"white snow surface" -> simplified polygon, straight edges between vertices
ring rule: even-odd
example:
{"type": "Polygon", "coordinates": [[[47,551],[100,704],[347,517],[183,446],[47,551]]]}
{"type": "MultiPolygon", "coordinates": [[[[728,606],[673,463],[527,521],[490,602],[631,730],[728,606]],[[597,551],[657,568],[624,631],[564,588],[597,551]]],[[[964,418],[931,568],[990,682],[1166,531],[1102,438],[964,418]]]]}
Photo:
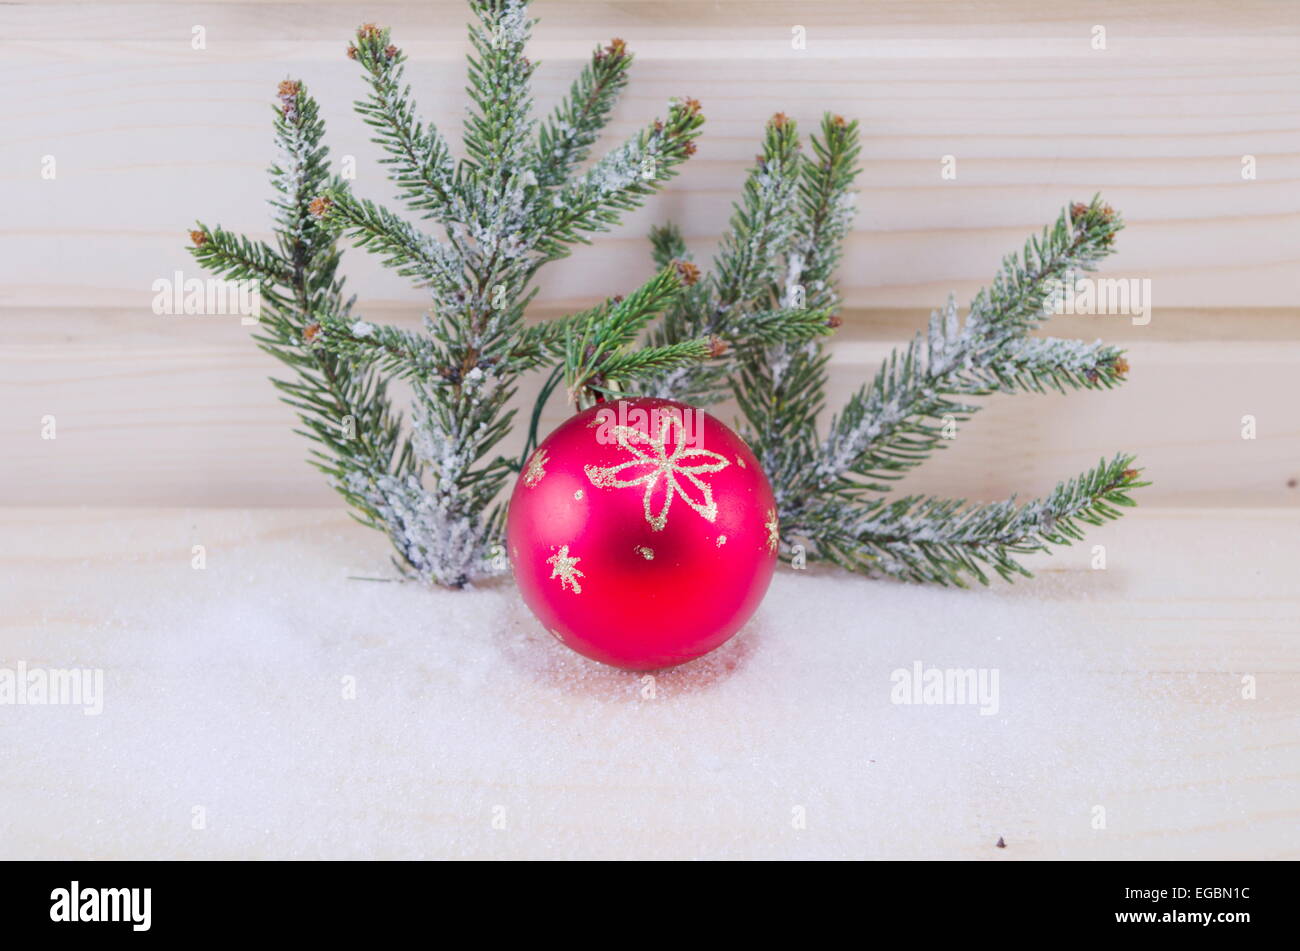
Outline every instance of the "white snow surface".
{"type": "MultiPolygon", "coordinates": [[[[643,675],[616,671],[572,654],[535,624],[508,581],[459,593],[348,578],[386,573],[381,549],[356,550],[358,529],[340,529],[322,544],[289,532],[209,548],[205,570],[193,570],[188,555],[102,557],[64,573],[41,615],[9,628],[0,662],[104,668],[104,711],[97,718],[68,707],[0,707],[0,751],[9,767],[0,782],[0,858],[279,857],[1002,857],[1009,854],[1108,854],[1109,844],[1178,818],[1152,815],[1134,790],[1185,783],[1185,764],[1211,734],[1248,745],[1249,721],[1222,717],[1230,689],[1193,706],[1170,701],[1171,688],[1195,674],[1136,674],[1150,659],[1116,652],[1107,606],[1089,599],[1106,572],[1064,572],[986,591],[939,590],[782,567],[755,621],[714,655],[655,677],[652,699],[643,675]],[[918,661],[928,666],[998,669],[1000,712],[984,717],[976,707],[891,704],[891,673],[918,661]],[[1107,829],[1092,828],[1097,804],[1107,807],[1107,829]],[[356,699],[343,696],[347,677],[355,677],[356,699]]],[[[1182,798],[1189,814],[1231,817],[1237,810],[1226,786],[1201,783],[1182,798]]],[[[1162,855],[1158,835],[1145,851],[1162,855]]]]}

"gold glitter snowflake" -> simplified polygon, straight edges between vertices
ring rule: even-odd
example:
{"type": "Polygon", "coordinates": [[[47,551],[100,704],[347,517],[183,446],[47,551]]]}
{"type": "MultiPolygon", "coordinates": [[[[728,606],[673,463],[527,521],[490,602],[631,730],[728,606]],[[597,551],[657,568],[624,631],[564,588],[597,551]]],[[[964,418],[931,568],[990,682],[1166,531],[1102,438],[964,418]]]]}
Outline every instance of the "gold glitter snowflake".
{"type": "Polygon", "coordinates": [[[563,545],[558,552],[545,561],[552,566],[551,579],[559,578],[562,589],[568,587],[575,593],[581,593],[581,587],[578,580],[585,573],[575,567],[581,557],[570,557],[568,545],[563,545]]]}
{"type": "Polygon", "coordinates": [[[779,545],[779,524],[776,509],[769,509],[767,520],[764,524],[768,534],[767,544],[769,552],[775,552],[779,545]]]}
{"type": "Polygon", "coordinates": [[[626,426],[613,426],[610,431],[616,436],[619,446],[632,454],[633,458],[612,467],[585,466],[585,471],[591,482],[599,488],[644,486],[644,508],[647,521],[655,532],[664,529],[674,496],[680,496],[688,506],[710,522],[715,521],[718,511],[711,487],[699,477],[703,474],[718,472],[730,464],[722,455],[705,450],[689,448],[681,432],[670,454],[665,450],[673,427],[683,429],[680,418],[672,414],[664,414],[657,436],[652,438],[637,428],[626,426]],[[661,500],[656,505],[656,492],[662,486],[661,500]]]}
{"type": "Polygon", "coordinates": [[[548,452],[544,449],[538,449],[531,457],[523,474],[523,483],[530,488],[535,487],[546,473],[545,465],[548,460],[548,452]]]}

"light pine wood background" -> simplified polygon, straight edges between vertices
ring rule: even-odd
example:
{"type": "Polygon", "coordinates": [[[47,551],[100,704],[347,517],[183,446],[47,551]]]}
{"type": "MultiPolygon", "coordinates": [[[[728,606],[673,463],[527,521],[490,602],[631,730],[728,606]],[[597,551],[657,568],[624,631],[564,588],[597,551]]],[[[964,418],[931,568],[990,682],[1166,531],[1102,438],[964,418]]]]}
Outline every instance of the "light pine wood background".
{"type": "MultiPolygon", "coordinates": [[[[824,109],[862,120],[864,147],[857,222],[841,271],[846,323],[836,344],[830,405],[835,406],[952,291],[966,301],[1009,253],[1067,203],[1102,191],[1130,222],[1106,275],[1152,280],[1153,323],[1136,328],[1125,318],[1061,318],[1051,333],[1115,339],[1130,349],[1130,384],[1114,393],[996,399],[908,487],[981,498],[1037,492],[1117,449],[1135,450],[1156,484],[1141,495],[1148,505],[1295,506],[1300,468],[1300,5],[1292,3],[1052,3],[536,2],[537,113],[549,111],[595,43],[623,36],[638,58],[603,149],[662,112],[670,95],[699,97],[708,117],[699,153],[665,192],[611,233],[542,273],[538,319],[628,289],[649,273],[644,234],[654,221],[678,220],[699,257],[711,255],[767,116],[780,109],[811,129],[824,109]],[[957,158],[957,180],[940,178],[942,156],[957,158]],[[1240,438],[1245,414],[1257,417],[1258,439],[1240,438]],[[1242,180],[1242,156],[1255,156],[1257,179],[1242,180]],[[793,28],[806,28],[807,49],[791,49],[793,28]],[[1106,50],[1092,49],[1093,27],[1106,28],[1106,50]]],[[[390,192],[351,105],[362,83],[342,51],[358,22],[388,23],[410,58],[420,107],[457,142],[464,108],[464,8],[460,2],[320,3],[12,4],[0,8],[1,98],[0,353],[0,494],[16,505],[331,505],[331,492],[303,461],[304,448],[264,377],[276,369],[234,318],[164,318],[151,313],[152,282],[177,270],[199,277],[183,247],[194,218],[265,236],[270,106],[278,79],[302,77],[322,100],[335,156],[355,155],[360,193],[385,200],[390,192]],[[58,439],[41,439],[43,416],[56,417],[58,439]],[[207,49],[191,49],[192,27],[204,27],[207,49]],[[57,178],[41,180],[43,157],[55,157],[57,178]]],[[[361,251],[351,251],[346,267],[367,317],[414,325],[423,300],[361,251]]]]}
{"type": "MultiPolygon", "coordinates": [[[[1030,562],[1044,577],[1034,584],[952,595],[952,614],[918,612],[916,625],[959,625],[979,597],[1044,603],[1070,634],[1042,646],[1046,658],[1066,642],[1090,643],[1101,669],[1136,694],[1153,691],[1196,752],[1168,770],[1137,757],[1074,780],[1057,805],[1069,819],[1014,797],[994,796],[981,817],[991,834],[945,842],[938,855],[1019,858],[1295,858],[1299,610],[1294,582],[1300,500],[1300,5],[1291,2],[537,2],[538,113],[550,109],[592,46],[622,35],[639,59],[604,146],[661,112],[669,95],[701,98],[708,118],[699,153],[676,181],[625,225],[544,272],[535,318],[624,291],[649,274],[644,235],[651,223],[674,218],[706,259],[724,224],[765,119],[779,109],[811,128],[825,108],[863,120],[863,168],[856,228],[840,274],[847,320],[834,344],[831,407],[865,379],[951,290],[963,301],[1064,204],[1102,191],[1130,224],[1105,275],[1153,281],[1154,319],[1058,318],[1050,332],[1119,341],[1130,351],[1130,383],[1108,393],[995,399],[908,486],[976,498],[1040,492],[1107,453],[1137,451],[1155,484],[1140,495],[1144,509],[1097,534],[1110,566],[1096,572],[1090,543],[1030,562]],[[1115,825],[1104,837],[1074,815],[1104,801],[1115,825]],[[1259,676],[1258,700],[1228,705],[1246,673],[1259,676]],[[807,49],[790,49],[792,26],[807,28],[807,49]],[[1242,416],[1257,418],[1258,439],[1242,440],[1242,416]],[[940,179],[940,158],[959,163],[956,181],[940,179]],[[1254,155],[1259,177],[1240,177],[1243,155],[1254,155]],[[1093,26],[1105,26],[1106,51],[1092,50],[1093,26]]],[[[260,596],[252,586],[258,564],[290,564],[320,585],[384,560],[384,539],[357,527],[306,463],[290,412],[276,401],[266,375],[276,370],[235,318],[160,318],[151,312],[152,282],[179,269],[200,277],[183,248],[195,218],[266,237],[270,106],[276,81],[293,74],[321,97],[335,155],[356,155],[359,191],[372,198],[390,194],[352,112],[357,68],[342,56],[350,31],[361,21],[391,24],[409,54],[424,114],[458,138],[462,108],[465,10],[460,2],[377,3],[14,3],[0,6],[0,658],[103,664],[124,690],[113,695],[119,710],[157,702],[157,681],[139,678],[149,623],[124,622],[169,608],[180,651],[194,651],[195,627],[235,591],[261,623],[283,601],[274,578],[260,596]],[[212,571],[189,568],[194,542],[210,551],[212,571]],[[191,27],[206,28],[207,49],[190,49],[191,27]],[[41,439],[42,417],[57,419],[57,439],[41,439]],[[43,156],[57,159],[57,179],[40,177],[43,156]]],[[[445,854],[730,855],[759,841],[748,812],[695,823],[658,782],[598,782],[580,764],[557,782],[534,766],[509,783],[483,782],[483,762],[440,761],[418,779],[413,801],[433,804],[374,855],[452,842],[445,854]],[[522,801],[551,818],[506,841],[483,838],[454,805],[522,801]]],[[[122,783],[119,761],[138,769],[135,733],[111,731],[103,757],[119,752],[108,783],[92,769],[61,784],[58,796],[38,769],[0,774],[0,802],[14,819],[0,854],[51,857],[252,856],[279,854],[273,845],[241,846],[229,826],[195,846],[184,807],[173,835],[167,806],[190,778],[184,755],[156,758],[163,780],[122,783]]],[[[459,680],[480,641],[455,634],[459,607],[416,609],[417,622],[369,631],[344,619],[336,639],[365,651],[389,644],[387,670],[366,660],[378,683],[416,672],[459,680]],[[431,665],[420,654],[446,642],[450,651],[431,665]]],[[[580,724],[583,692],[557,695],[554,677],[490,658],[492,685],[510,684],[519,721],[580,724]]],[[[863,623],[801,631],[803,657],[774,633],[764,650],[791,650],[789,670],[825,661],[835,639],[871,637],[878,612],[901,594],[878,586],[839,584],[836,597],[861,598],[863,623]]],[[[362,310],[371,319],[416,325],[420,297],[359,251],[346,264],[362,310]]],[[[714,714],[735,719],[744,699],[705,687],[661,702],[687,704],[647,741],[676,737],[714,714]]],[[[263,647],[197,665],[186,689],[228,676],[253,690],[264,681],[263,647]]],[[[267,642],[278,658],[307,671],[331,630],[293,638],[294,610],[267,642]]],[[[718,776],[699,767],[674,770],[673,784],[708,803],[718,776]]],[[[260,734],[238,760],[281,764],[273,744],[295,737],[289,728],[260,734]]],[[[916,824],[887,829],[882,855],[916,857],[916,824]]],[[[538,654],[561,649],[522,617],[491,636],[534,638],[538,654]]],[[[1062,691],[1096,674],[1067,649],[1059,668],[1062,691]]],[[[375,777],[404,774],[412,763],[433,763],[399,748],[375,777]]],[[[874,816],[865,829],[829,824],[849,844],[875,841],[874,816]]],[[[287,703],[278,684],[258,696],[260,712],[287,703]]],[[[763,607],[808,612],[790,590],[763,607]]],[[[365,812],[402,815],[389,790],[365,812]]],[[[375,748],[388,749],[391,721],[375,717],[375,748]]],[[[1152,728],[1135,720],[1132,731],[1096,743],[1115,747],[1152,728]]],[[[744,694],[773,702],[762,674],[744,694]]],[[[631,763],[601,751],[637,777],[644,743],[631,763]]],[[[21,756],[25,732],[0,731],[21,756]]]]}

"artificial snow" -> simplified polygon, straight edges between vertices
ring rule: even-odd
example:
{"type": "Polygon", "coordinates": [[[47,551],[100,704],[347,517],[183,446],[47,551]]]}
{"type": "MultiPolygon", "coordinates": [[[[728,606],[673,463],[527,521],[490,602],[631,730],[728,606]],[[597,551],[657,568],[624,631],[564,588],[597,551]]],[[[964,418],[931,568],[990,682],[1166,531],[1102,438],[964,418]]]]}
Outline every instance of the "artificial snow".
{"type": "MultiPolygon", "coordinates": [[[[1224,745],[1249,749],[1253,727],[1230,678],[1186,702],[1187,674],[1139,642],[1118,652],[1116,601],[1092,598],[1125,582],[1123,570],[1050,572],[1031,582],[971,592],[918,587],[782,566],[756,619],[719,652],[652,678],[607,668],[566,650],[531,618],[507,579],[460,593],[349,577],[391,576],[382,538],[330,514],[268,529],[265,515],[204,514],[205,522],[174,513],[175,543],[144,542],[131,516],[84,530],[75,557],[47,556],[58,571],[27,573],[23,589],[5,591],[5,604],[22,606],[0,637],[0,663],[104,669],[103,712],[92,717],[72,707],[0,706],[0,858],[493,857],[982,857],[1127,854],[1166,855],[1159,831],[1185,813],[1208,825],[1242,818],[1228,780],[1206,783],[1190,764],[1224,745]],[[997,705],[902,703],[896,674],[919,666],[996,671],[997,705]],[[1157,813],[1138,790],[1177,789],[1175,813],[1157,813]],[[204,568],[195,569],[190,542],[205,542],[204,568]],[[1105,829],[1095,828],[1096,807],[1105,807],[1105,829]]],[[[166,519],[153,525],[151,539],[173,530],[166,519]]]]}

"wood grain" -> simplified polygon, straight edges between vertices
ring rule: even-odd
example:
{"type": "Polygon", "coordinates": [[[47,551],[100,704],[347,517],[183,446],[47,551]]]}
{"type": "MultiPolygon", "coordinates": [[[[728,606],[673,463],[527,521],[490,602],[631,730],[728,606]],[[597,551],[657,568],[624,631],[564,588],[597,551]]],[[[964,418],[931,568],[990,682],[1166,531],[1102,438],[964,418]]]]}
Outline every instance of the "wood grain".
{"type": "MultiPolygon", "coordinates": [[[[952,289],[965,298],[995,270],[998,260],[1069,202],[1101,190],[1131,223],[1108,273],[1150,278],[1161,307],[1295,307],[1300,255],[1300,26],[1293,3],[1097,4],[1000,2],[960,8],[936,3],[588,3],[541,0],[536,45],[538,114],[550,109],[593,44],[619,33],[638,54],[633,82],[607,133],[605,148],[652,118],[672,95],[702,97],[709,119],[699,153],[668,191],[610,235],[548,270],[541,301],[619,294],[646,271],[644,233],[654,221],[678,219],[698,254],[711,253],[768,115],[781,109],[810,128],[826,109],[863,120],[864,146],[859,218],[840,274],[849,306],[932,307],[952,289]],[[1243,154],[1259,163],[1256,180],[1241,179],[1243,154]],[[941,179],[940,159],[956,157],[957,179],[941,179]],[[1107,28],[1106,50],[1089,45],[1095,24],[1107,28]],[[807,28],[807,48],[791,49],[794,26],[807,28]]],[[[9,131],[0,151],[9,196],[0,235],[4,303],[19,305],[131,306],[146,300],[152,279],[191,266],[181,244],[193,218],[264,234],[270,103],[274,84],[289,71],[306,79],[321,98],[336,154],[357,156],[359,192],[380,199],[390,193],[350,104],[362,87],[342,48],[360,16],[391,24],[412,58],[411,76],[425,112],[457,140],[463,108],[464,9],[455,2],[304,7],[296,4],[10,4],[0,9],[5,78],[25,93],[0,102],[0,119],[9,131]],[[194,24],[206,28],[206,50],[188,47],[194,24]],[[58,161],[55,181],[39,178],[45,154],[58,161]]],[[[359,252],[346,263],[367,300],[419,300],[419,295],[359,252]]]]}
{"type": "MultiPolygon", "coordinates": [[[[334,496],[318,474],[304,463],[305,442],[291,431],[295,420],[265,379],[280,367],[255,347],[237,318],[170,318],[125,311],[84,314],[56,311],[15,329],[12,339],[0,343],[0,441],[8,455],[0,473],[0,493],[14,504],[327,505],[334,496]],[[54,416],[56,439],[42,439],[43,419],[54,416]]],[[[1128,384],[1110,392],[992,398],[952,442],[899,488],[982,500],[1043,491],[1118,450],[1136,451],[1154,484],[1140,495],[1144,504],[1272,506],[1300,504],[1300,426],[1294,413],[1300,341],[1193,341],[1141,339],[1130,323],[1128,384]],[[1242,439],[1242,417],[1256,417],[1256,439],[1242,439]]],[[[843,329],[834,342],[828,405],[832,411],[872,376],[896,341],[843,329]]],[[[551,401],[543,417],[543,433],[567,416],[562,396],[551,401]]],[[[540,377],[524,379],[516,404],[530,408],[540,377]]],[[[904,328],[918,315],[897,313],[883,323],[904,328]]],[[[510,453],[522,447],[523,431],[515,431],[503,446],[510,453]]],[[[1273,317],[1243,313],[1242,322],[1269,322],[1273,317]]],[[[733,408],[722,406],[721,418],[733,419],[733,408]]],[[[396,322],[415,324],[410,312],[396,322]]]]}
{"type": "MultiPolygon", "coordinates": [[[[1090,676],[1110,677],[1123,692],[1157,691],[1167,713],[1194,724],[1195,753],[1172,765],[1136,761],[1067,790],[1061,810],[1104,801],[1116,822],[1105,835],[1032,804],[991,795],[979,818],[1014,845],[1003,851],[964,838],[939,844],[936,856],[980,858],[1297,858],[1297,715],[1300,711],[1300,548],[1300,5],[1280,0],[1157,2],[798,2],[784,0],[538,0],[536,114],[550,110],[594,44],[622,35],[637,56],[632,83],[597,151],[612,146],[684,94],[703,99],[708,120],[698,154],[668,189],[614,230],[543,273],[534,320],[628,290],[650,272],[644,234],[654,222],[677,220],[699,259],[712,255],[768,115],[783,110],[808,131],[826,109],[862,120],[864,143],[858,214],[840,274],[847,322],[835,341],[829,406],[838,405],[952,291],[966,301],[1009,253],[1067,203],[1101,191],[1129,222],[1104,275],[1152,280],[1154,321],[1061,317],[1051,333],[1113,339],[1129,350],[1130,382],[1114,393],[995,399],[902,488],[984,499],[1037,493],[1117,449],[1136,451],[1154,485],[1140,493],[1141,508],[1076,547],[1033,562],[1039,582],[974,594],[1013,606],[1058,606],[1073,639],[1098,640],[1099,669],[1059,669],[1064,690],[1090,676]],[[1219,697],[1247,672],[1259,677],[1259,700],[1225,709],[1219,697]],[[1091,571],[1092,543],[1106,545],[1110,568],[1091,571]],[[957,178],[941,178],[942,157],[956,158],[957,178]],[[1241,438],[1245,415],[1255,417],[1258,438],[1241,438]],[[1091,48],[1095,26],[1106,28],[1106,50],[1091,48]],[[793,28],[806,28],[807,48],[791,48],[793,28]],[[1243,157],[1254,156],[1257,178],[1242,178],[1243,157]]],[[[384,539],[354,524],[304,458],[291,416],[265,379],[277,369],[233,318],[160,318],[151,313],[152,282],[177,270],[199,277],[182,245],[195,218],[266,237],[270,102],[279,79],[300,76],[321,99],[335,157],[356,156],[358,192],[385,201],[391,192],[350,103],[362,86],[342,47],[362,20],[393,25],[424,113],[457,142],[463,117],[464,6],[459,0],[111,3],[15,2],[0,7],[0,194],[0,499],[0,658],[56,659],[68,649],[111,669],[129,669],[134,633],[120,618],[172,593],[197,541],[220,562],[312,564],[325,577],[385,563],[384,539]],[[205,29],[206,49],[190,48],[193,27],[205,29]],[[54,417],[57,439],[42,439],[43,418],[54,417]],[[58,163],[53,181],[40,176],[47,155],[58,163]]],[[[590,856],[725,854],[770,832],[741,809],[685,826],[679,800],[629,756],[620,787],[511,771],[508,785],[483,779],[497,764],[444,762],[412,800],[431,804],[406,843],[460,836],[459,855],[553,856],[561,846],[590,856]],[[550,821],[508,841],[477,835],[477,816],[446,811],[481,798],[550,804],[550,821]]],[[[141,803],[180,795],[174,775],[154,788],[117,784],[137,827],[70,837],[110,797],[111,781],[48,787],[47,775],[17,769],[0,776],[5,815],[47,820],[0,822],[0,853],[14,855],[251,857],[276,854],[266,841],[174,838],[141,803]]],[[[424,299],[362,252],[350,251],[343,266],[368,318],[414,326],[424,299]]],[[[881,855],[914,856],[915,837],[849,813],[838,834],[881,855]]],[[[520,719],[580,723],[553,683],[523,683],[520,719]]],[[[720,792],[717,776],[678,769],[674,794],[705,803],[720,792]]],[[[343,825],[379,810],[401,825],[400,803],[358,802],[343,825]]],[[[964,777],[967,799],[998,788],[983,774],[964,777]]],[[[203,613],[202,588],[189,587],[181,605],[203,613]]],[[[281,610],[279,588],[248,610],[281,610]]],[[[565,415],[555,402],[542,426],[565,415]]]]}
{"type": "MultiPolygon", "coordinates": [[[[1068,201],[1102,190],[1130,222],[1106,275],[1151,279],[1155,318],[1145,327],[1117,318],[1060,318],[1052,333],[1112,339],[1131,349],[1131,383],[1113,394],[995,400],[910,487],[981,498],[1040,491],[1116,448],[1137,451],[1158,483],[1143,495],[1148,504],[1294,506],[1300,451],[1293,412],[1300,382],[1300,7],[1290,3],[1028,3],[665,2],[537,0],[537,114],[548,111],[595,42],[624,35],[638,56],[632,84],[601,147],[609,146],[657,113],[670,95],[698,95],[709,117],[699,153],[667,190],[614,231],[543,272],[534,320],[625,291],[650,273],[644,231],[668,217],[681,223],[698,257],[712,255],[766,116],[781,108],[809,128],[826,108],[863,120],[864,146],[858,216],[840,273],[847,323],[837,341],[830,406],[840,401],[952,291],[964,302],[995,273],[999,261],[1068,201]],[[1241,417],[1259,419],[1259,439],[1240,440],[1241,417]],[[957,180],[940,178],[941,156],[956,156],[957,180]],[[1241,157],[1255,155],[1259,177],[1242,180],[1241,157]],[[790,48],[794,26],[807,28],[806,49],[790,48]],[[1107,49],[1092,49],[1093,26],[1106,27],[1107,49]]],[[[411,75],[424,111],[456,141],[463,113],[464,6],[456,0],[427,3],[16,3],[0,7],[0,73],[19,94],[0,100],[0,181],[7,211],[0,223],[0,493],[21,504],[326,504],[329,500],[264,377],[276,369],[225,319],[162,319],[149,312],[153,281],[179,270],[198,277],[182,244],[194,218],[265,236],[270,91],[288,72],[305,78],[322,100],[335,154],[358,158],[358,191],[380,199],[390,194],[365,129],[349,109],[361,82],[340,49],[361,19],[390,23],[412,59],[411,75]],[[43,416],[58,419],[58,440],[39,439],[43,416]],[[193,26],[205,27],[206,49],[190,49],[193,26]],[[39,177],[45,155],[57,159],[55,180],[39,177]]],[[[359,250],[344,263],[367,317],[412,325],[423,299],[359,250]]]]}

